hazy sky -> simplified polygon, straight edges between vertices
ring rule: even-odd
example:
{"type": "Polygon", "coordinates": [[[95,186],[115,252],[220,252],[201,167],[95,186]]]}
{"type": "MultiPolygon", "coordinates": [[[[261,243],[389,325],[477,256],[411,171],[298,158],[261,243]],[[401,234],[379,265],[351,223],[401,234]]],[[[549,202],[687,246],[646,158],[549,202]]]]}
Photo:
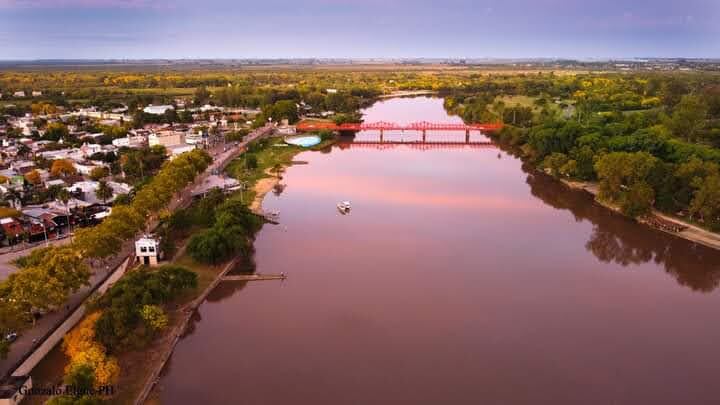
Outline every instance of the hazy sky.
{"type": "Polygon", "coordinates": [[[0,0],[0,59],[93,58],[261,58],[284,57],[577,57],[720,57],[720,0],[298,0],[176,0],[0,0]]]}

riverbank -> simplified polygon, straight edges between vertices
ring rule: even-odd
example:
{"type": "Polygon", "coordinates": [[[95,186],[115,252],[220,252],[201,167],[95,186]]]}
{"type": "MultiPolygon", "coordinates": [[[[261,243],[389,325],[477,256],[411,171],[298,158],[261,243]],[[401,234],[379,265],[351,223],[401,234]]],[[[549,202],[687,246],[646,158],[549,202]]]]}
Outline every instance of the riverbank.
{"type": "MultiPolygon", "coordinates": [[[[654,221],[640,218],[637,222],[653,229],[667,233],[677,237],[715,249],[720,250],[720,235],[704,229],[678,218],[674,217],[653,209],[650,215],[668,223],[673,224],[680,230],[672,230],[652,225],[654,221]]],[[[596,183],[565,179],[559,178],[560,181],[568,187],[577,190],[583,190],[593,195],[596,202],[604,207],[619,213],[620,211],[619,207],[611,203],[598,198],[599,192],[599,188],[596,183]]]]}
{"type": "Polygon", "coordinates": [[[147,349],[137,353],[144,363],[146,372],[139,376],[135,374],[134,382],[142,382],[142,386],[137,385],[128,392],[137,394],[132,402],[137,405],[145,403],[160,403],[157,397],[155,388],[161,374],[181,337],[185,334],[196,311],[212,291],[222,280],[224,276],[234,268],[238,261],[239,256],[220,266],[210,266],[197,263],[187,256],[182,256],[172,263],[191,269],[199,276],[199,287],[191,297],[186,297],[175,304],[177,308],[171,315],[171,322],[165,334],[159,338],[147,349]]]}
{"type": "Polygon", "coordinates": [[[246,162],[241,160],[235,162],[228,167],[227,171],[234,177],[246,185],[246,189],[251,191],[247,194],[247,201],[250,201],[249,206],[250,210],[260,215],[263,215],[262,202],[266,195],[278,185],[282,179],[281,173],[288,167],[294,164],[293,159],[297,154],[306,151],[320,151],[332,146],[338,141],[334,138],[328,139],[313,147],[309,148],[305,148],[287,145],[279,146],[268,144],[262,146],[260,150],[254,152],[257,158],[257,167],[251,170],[246,168],[246,162]],[[278,164],[283,169],[275,174],[278,164]]]}
{"type": "Polygon", "coordinates": [[[431,90],[417,90],[415,91],[396,91],[389,94],[380,95],[378,98],[381,99],[386,99],[400,97],[410,97],[426,95],[435,95],[439,92],[431,90]]]}

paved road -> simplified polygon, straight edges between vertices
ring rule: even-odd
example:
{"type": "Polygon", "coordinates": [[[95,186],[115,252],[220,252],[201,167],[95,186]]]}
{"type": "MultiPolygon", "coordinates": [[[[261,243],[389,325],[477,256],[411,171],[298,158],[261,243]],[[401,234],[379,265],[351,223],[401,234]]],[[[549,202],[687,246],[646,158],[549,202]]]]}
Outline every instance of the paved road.
{"type": "MultiPolygon", "coordinates": [[[[67,315],[80,306],[108,275],[118,267],[133,250],[134,241],[126,241],[120,254],[93,268],[94,273],[89,280],[90,285],[82,288],[72,295],[65,306],[59,310],[48,314],[39,319],[33,327],[24,331],[12,345],[7,358],[0,360],[0,377],[12,372],[19,361],[40,344],[42,339],[63,322],[67,315]]],[[[205,178],[215,170],[222,170],[233,159],[243,153],[248,143],[272,132],[272,126],[266,126],[255,131],[247,136],[245,140],[236,146],[224,151],[224,144],[217,145],[208,151],[214,159],[213,163],[191,184],[172,201],[168,207],[170,211],[187,206],[192,200],[192,193],[201,186],[205,178]]],[[[4,263],[12,260],[9,255],[15,255],[19,257],[27,254],[32,250],[24,250],[8,254],[8,260],[4,257],[0,258],[4,263]]],[[[65,238],[57,243],[67,243],[71,238],[65,238]]],[[[156,225],[156,221],[149,227],[153,230],[156,225]]]]}
{"type": "MultiPolygon", "coordinates": [[[[23,249],[20,245],[17,250],[6,253],[0,255],[0,280],[4,280],[11,274],[17,271],[18,269],[12,262],[18,258],[30,254],[33,250],[45,247],[46,243],[41,243],[28,248],[23,249]]],[[[69,236],[61,239],[52,239],[47,243],[52,246],[60,246],[68,243],[72,240],[69,236]]]]}

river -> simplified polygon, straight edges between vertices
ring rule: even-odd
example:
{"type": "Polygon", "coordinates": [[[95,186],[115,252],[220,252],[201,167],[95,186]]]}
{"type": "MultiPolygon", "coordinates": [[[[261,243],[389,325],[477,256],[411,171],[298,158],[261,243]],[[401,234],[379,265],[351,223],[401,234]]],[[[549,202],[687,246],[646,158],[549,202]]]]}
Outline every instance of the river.
{"type": "MultiPolygon", "coordinates": [[[[641,226],[593,203],[591,197],[529,170],[519,159],[493,146],[438,147],[354,145],[343,143],[326,152],[304,152],[295,159],[308,163],[290,167],[283,178],[287,188],[280,195],[268,194],[264,208],[281,212],[281,226],[266,225],[256,239],[255,267],[258,273],[288,273],[286,282],[222,283],[202,305],[188,333],[180,341],[158,386],[163,404],[637,404],[717,404],[717,377],[720,373],[720,293],[720,253],[641,226]],[[353,201],[350,215],[340,215],[335,205],[342,200],[353,201]]],[[[419,121],[461,122],[445,113],[441,99],[420,97],[381,101],[365,111],[366,121],[414,122],[419,121]]],[[[409,139],[420,134],[384,133],[385,140],[409,139]]],[[[428,139],[464,139],[464,135],[428,133],[428,139]]],[[[355,141],[378,139],[378,133],[360,133],[355,141]]]]}

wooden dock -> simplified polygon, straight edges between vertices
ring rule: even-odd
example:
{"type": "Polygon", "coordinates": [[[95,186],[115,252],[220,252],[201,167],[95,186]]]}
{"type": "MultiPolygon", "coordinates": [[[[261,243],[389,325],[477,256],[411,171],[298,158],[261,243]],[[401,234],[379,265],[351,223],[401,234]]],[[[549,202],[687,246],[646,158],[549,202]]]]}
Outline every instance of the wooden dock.
{"type": "Polygon", "coordinates": [[[227,275],[222,278],[222,281],[258,281],[281,280],[285,280],[288,276],[284,274],[276,275],[249,274],[248,274],[246,275],[227,275]]]}

